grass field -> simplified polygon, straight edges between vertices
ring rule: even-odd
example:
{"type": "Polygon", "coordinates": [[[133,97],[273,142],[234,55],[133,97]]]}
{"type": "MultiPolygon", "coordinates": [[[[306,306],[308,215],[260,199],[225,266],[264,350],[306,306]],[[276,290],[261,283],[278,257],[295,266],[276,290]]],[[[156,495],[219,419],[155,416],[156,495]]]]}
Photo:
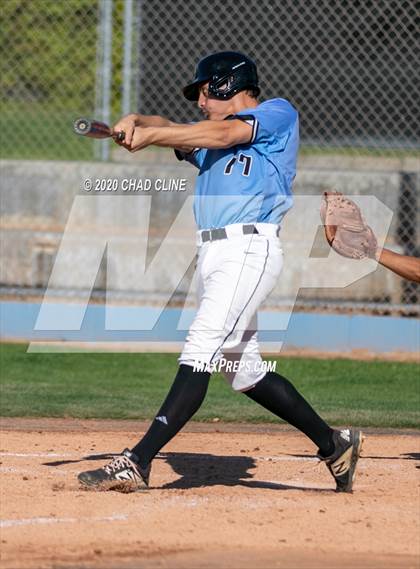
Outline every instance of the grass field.
{"type": "MultiPolygon", "coordinates": [[[[177,357],[172,354],[117,354],[113,353],[39,354],[27,354],[25,345],[2,344],[0,348],[1,378],[0,412],[2,416],[30,416],[127,419],[151,419],[157,411],[177,371],[177,357]]],[[[301,392],[328,421],[337,425],[349,424],[363,426],[420,428],[420,383],[419,366],[413,363],[343,360],[326,360],[282,357],[277,359],[277,371],[290,379],[301,392]]],[[[219,375],[212,377],[207,397],[195,420],[210,421],[216,417],[224,421],[277,421],[278,419],[242,395],[233,392],[219,375]]]]}

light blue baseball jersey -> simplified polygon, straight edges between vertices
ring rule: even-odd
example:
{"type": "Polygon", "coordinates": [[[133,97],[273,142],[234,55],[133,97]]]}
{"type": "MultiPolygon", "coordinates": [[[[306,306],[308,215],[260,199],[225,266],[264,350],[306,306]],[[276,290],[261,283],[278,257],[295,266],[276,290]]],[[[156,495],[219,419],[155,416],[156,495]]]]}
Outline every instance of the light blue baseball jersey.
{"type": "Polygon", "coordinates": [[[198,229],[220,228],[233,223],[253,223],[257,222],[279,224],[293,202],[292,193],[292,183],[296,173],[296,166],[299,138],[298,113],[290,103],[283,99],[277,98],[260,103],[256,108],[245,109],[227,119],[242,119],[252,126],[251,142],[224,149],[197,149],[188,154],[176,151],[177,158],[187,160],[200,169],[196,182],[194,212],[198,229]]]}

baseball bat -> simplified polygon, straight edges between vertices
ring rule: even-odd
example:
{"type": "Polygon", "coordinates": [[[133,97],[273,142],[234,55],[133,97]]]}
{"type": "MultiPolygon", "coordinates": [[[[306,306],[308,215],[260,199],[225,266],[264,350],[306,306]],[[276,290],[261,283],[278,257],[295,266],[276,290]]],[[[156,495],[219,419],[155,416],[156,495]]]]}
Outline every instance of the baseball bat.
{"type": "Polygon", "coordinates": [[[102,122],[94,120],[90,120],[85,118],[79,118],[75,120],[73,127],[75,133],[79,135],[87,136],[92,138],[101,139],[111,137],[118,141],[123,141],[125,136],[125,132],[114,133],[113,135],[111,128],[106,124],[102,122]]]}

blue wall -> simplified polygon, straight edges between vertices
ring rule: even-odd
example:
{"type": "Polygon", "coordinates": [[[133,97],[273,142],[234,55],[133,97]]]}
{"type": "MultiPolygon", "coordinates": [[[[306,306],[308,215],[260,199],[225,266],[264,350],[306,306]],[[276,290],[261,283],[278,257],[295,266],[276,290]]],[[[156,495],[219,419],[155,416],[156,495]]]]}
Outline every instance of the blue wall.
{"type": "MultiPolygon", "coordinates": [[[[277,311],[262,311],[259,315],[261,341],[285,342],[285,347],[303,348],[331,352],[346,352],[363,349],[379,353],[399,351],[416,353],[420,348],[420,319],[383,316],[353,315],[336,315],[317,313],[296,313],[292,315],[287,331],[276,331],[277,323],[284,318],[284,313],[277,311]]],[[[4,301],[0,304],[0,332],[2,339],[13,340],[44,340],[86,342],[126,341],[169,342],[181,342],[185,339],[186,331],[177,329],[181,308],[169,308],[164,310],[153,330],[105,330],[105,305],[88,305],[80,330],[62,330],[40,331],[34,329],[40,307],[40,303],[13,302],[4,301]]],[[[111,308],[130,329],[137,322],[144,322],[154,317],[159,309],[151,307],[128,306],[115,306],[111,308]]],[[[72,310],[80,311],[80,305],[65,303],[50,303],[50,310],[55,322],[69,322],[68,317],[72,310]]],[[[185,313],[188,326],[196,312],[192,309],[186,309],[185,313]]]]}

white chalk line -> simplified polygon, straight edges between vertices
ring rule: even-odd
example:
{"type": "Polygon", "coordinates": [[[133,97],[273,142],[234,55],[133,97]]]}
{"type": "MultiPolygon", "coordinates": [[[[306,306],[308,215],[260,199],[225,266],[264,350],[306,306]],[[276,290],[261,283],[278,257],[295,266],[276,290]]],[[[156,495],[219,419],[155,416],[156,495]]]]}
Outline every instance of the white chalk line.
{"type": "MultiPolygon", "coordinates": [[[[157,504],[154,502],[143,502],[140,514],[121,513],[108,516],[94,517],[52,517],[40,516],[31,518],[9,519],[0,520],[0,529],[15,528],[27,526],[31,526],[55,524],[67,524],[123,522],[130,521],[144,517],[145,512],[155,510],[157,504]]],[[[212,497],[204,496],[192,496],[188,498],[180,495],[176,495],[166,499],[159,500],[159,507],[164,510],[168,508],[196,508],[200,506],[207,507],[209,503],[215,504],[216,502],[225,503],[225,497],[221,496],[212,497]]],[[[238,504],[238,508],[245,507],[252,510],[262,510],[273,506],[273,498],[265,499],[259,498],[257,502],[254,498],[244,497],[232,501],[238,504]]],[[[288,484],[292,485],[299,484],[298,490],[304,487],[312,488],[312,486],[302,481],[293,480],[289,482],[281,481],[262,481],[270,484],[283,485],[288,484]]],[[[331,489],[331,487],[322,485],[322,489],[331,489]]]]}
{"type": "MultiPolygon", "coordinates": [[[[24,468],[18,468],[10,466],[11,467],[5,466],[0,466],[0,473],[19,474],[32,476],[39,473],[32,469],[24,468]]],[[[53,473],[50,472],[48,477],[51,481],[58,476],[68,476],[68,473],[66,471],[55,469],[53,473]]]]}
{"type": "Polygon", "coordinates": [[[18,457],[25,458],[47,458],[51,457],[55,458],[60,457],[58,458],[65,457],[76,457],[76,455],[68,453],[20,453],[4,452],[0,452],[0,456],[18,457]]]}
{"type": "Polygon", "coordinates": [[[74,523],[87,522],[101,522],[124,521],[128,520],[129,516],[125,514],[102,517],[87,518],[65,518],[43,517],[20,519],[0,520],[0,529],[21,526],[44,524],[74,523]]]}
{"type": "MultiPolygon", "coordinates": [[[[132,514],[124,513],[115,515],[100,517],[78,517],[80,518],[70,517],[61,518],[55,517],[41,517],[14,519],[6,519],[0,520],[0,529],[12,528],[28,526],[55,524],[98,523],[128,521],[144,517],[145,511],[151,510],[156,508],[156,503],[143,503],[141,514],[132,514]]],[[[170,498],[159,502],[159,508],[194,508],[207,505],[211,501],[213,504],[216,500],[224,504],[225,498],[223,497],[213,498],[198,496],[187,498],[183,496],[174,496],[170,498]]],[[[260,503],[256,504],[254,499],[250,500],[241,498],[239,501],[239,506],[243,506],[244,504],[251,505],[253,509],[257,509],[265,508],[273,504],[272,500],[259,501],[260,503]]]]}
{"type": "MultiPolygon", "coordinates": [[[[69,458],[82,458],[78,455],[69,453],[22,453],[0,452],[0,456],[20,458],[69,458]]],[[[281,455],[279,456],[261,456],[251,457],[253,460],[260,461],[279,462],[284,461],[319,461],[318,457],[310,456],[297,456],[281,455]]],[[[208,460],[214,460],[215,456],[209,456],[208,460]]],[[[204,459],[201,455],[200,460],[204,459]]],[[[98,454],[107,454],[104,452],[98,454]]],[[[248,456],[245,453],[244,456],[248,456]]]]}
{"type": "Polygon", "coordinates": [[[0,472],[7,473],[27,474],[32,472],[31,470],[22,468],[8,467],[2,467],[4,466],[0,467],[0,472]]]}
{"type": "MultiPolygon", "coordinates": [[[[52,517],[42,517],[11,519],[6,519],[0,520],[0,529],[27,526],[32,525],[55,524],[95,523],[96,522],[112,522],[127,521],[145,516],[143,511],[155,508],[155,504],[142,504],[142,514],[135,515],[124,513],[101,517],[68,517],[64,518],[52,517]]],[[[190,508],[194,508],[201,504],[208,503],[209,497],[195,497],[187,498],[180,496],[174,496],[162,502],[164,507],[172,507],[179,508],[179,506],[190,508]]],[[[161,500],[160,505],[163,505],[161,500]]]]}

